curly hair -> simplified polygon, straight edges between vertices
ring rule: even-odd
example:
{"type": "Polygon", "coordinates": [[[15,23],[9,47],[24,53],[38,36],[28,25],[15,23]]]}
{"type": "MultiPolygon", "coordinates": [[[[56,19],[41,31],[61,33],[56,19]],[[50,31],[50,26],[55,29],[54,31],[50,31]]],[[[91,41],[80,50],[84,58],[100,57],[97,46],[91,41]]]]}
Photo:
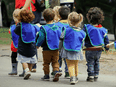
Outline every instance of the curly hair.
{"type": "Polygon", "coordinates": [[[20,15],[21,19],[20,17],[21,22],[25,22],[28,23],[32,21],[35,17],[35,15],[28,9],[23,9],[25,10],[21,10],[20,15]]]}
{"type": "Polygon", "coordinates": [[[50,22],[50,21],[54,20],[55,14],[55,13],[52,8],[47,8],[49,9],[45,9],[43,12],[43,16],[46,21],[46,22],[50,22]]]}
{"type": "Polygon", "coordinates": [[[104,21],[104,16],[103,12],[100,8],[96,7],[92,7],[92,9],[91,7],[86,15],[87,18],[89,23],[94,24],[98,24],[102,23],[103,19],[104,21]]]}

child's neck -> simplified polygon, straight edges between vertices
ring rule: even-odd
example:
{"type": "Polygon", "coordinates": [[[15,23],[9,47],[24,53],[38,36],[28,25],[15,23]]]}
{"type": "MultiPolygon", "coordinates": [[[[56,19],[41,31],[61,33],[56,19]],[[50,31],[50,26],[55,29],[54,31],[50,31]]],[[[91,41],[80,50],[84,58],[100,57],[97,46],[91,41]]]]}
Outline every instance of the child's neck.
{"type": "Polygon", "coordinates": [[[98,26],[98,24],[91,24],[94,26],[98,26]]]}
{"type": "Polygon", "coordinates": [[[46,23],[48,24],[53,24],[53,21],[49,21],[49,22],[46,23]]]}

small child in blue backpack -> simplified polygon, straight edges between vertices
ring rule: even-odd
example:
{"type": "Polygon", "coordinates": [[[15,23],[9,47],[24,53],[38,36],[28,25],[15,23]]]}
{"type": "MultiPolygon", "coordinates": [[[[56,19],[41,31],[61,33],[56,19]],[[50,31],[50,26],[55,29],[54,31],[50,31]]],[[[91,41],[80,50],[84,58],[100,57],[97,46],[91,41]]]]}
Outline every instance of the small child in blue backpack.
{"type": "Polygon", "coordinates": [[[80,25],[83,20],[83,18],[82,14],[78,14],[77,12],[73,12],[69,14],[68,19],[69,26],[67,26],[65,30],[62,33],[60,37],[60,42],[59,46],[60,52],[61,57],[66,59],[66,62],[68,67],[70,78],[70,84],[73,85],[78,82],[78,60],[82,60],[84,59],[83,56],[82,48],[84,40],[86,36],[86,34],[82,29],[81,31],[80,25]]]}
{"type": "Polygon", "coordinates": [[[31,72],[33,64],[37,63],[37,56],[36,41],[36,33],[41,29],[36,25],[34,25],[30,23],[35,17],[33,13],[28,9],[24,9],[20,11],[18,20],[21,22],[17,24],[15,29],[14,32],[19,36],[18,45],[18,49],[17,53],[18,53],[17,55],[18,59],[17,57],[18,63],[19,61],[22,65],[25,72],[24,76],[24,80],[28,80],[31,75],[31,72]]]}
{"type": "MultiPolygon", "coordinates": [[[[62,29],[63,32],[64,28],[67,28],[65,27],[69,26],[68,21],[68,16],[70,12],[70,9],[66,6],[61,6],[59,7],[54,7],[53,10],[58,14],[56,14],[58,19],[55,23],[55,25],[56,25],[62,29]]],[[[65,66],[65,76],[63,76],[67,79],[69,79],[70,78],[67,65],[66,60],[62,58],[61,57],[59,54],[59,71],[62,72],[62,68],[61,70],[62,64],[62,59],[64,60],[65,66]]],[[[52,75],[54,74],[52,73],[51,73],[52,75]]]]}
{"type": "Polygon", "coordinates": [[[59,72],[59,62],[58,64],[59,56],[59,50],[58,52],[59,46],[59,41],[61,33],[61,28],[60,28],[53,23],[54,17],[55,17],[55,13],[54,13],[53,9],[49,8],[47,10],[46,8],[43,12],[43,16],[47,24],[42,26],[41,25],[40,31],[37,36],[39,35],[38,39],[37,37],[37,42],[36,44],[37,48],[41,46],[43,49],[43,68],[44,74],[43,78],[40,79],[45,80],[50,80],[50,76],[49,75],[50,71],[49,67],[50,63],[52,63],[53,73],[55,74],[53,80],[55,82],[56,82],[60,79],[58,78],[63,74],[59,72]]]}
{"type": "MultiPolygon", "coordinates": [[[[108,33],[106,28],[101,25],[101,24],[104,19],[103,12],[100,8],[96,7],[91,7],[93,8],[90,8],[86,16],[87,16],[88,22],[91,24],[85,24],[83,29],[86,33],[87,35],[85,39],[85,46],[88,48],[98,46],[103,46],[107,52],[110,49],[105,46],[109,43],[109,40],[107,34],[108,33]]],[[[86,66],[87,64],[87,70],[88,74],[87,81],[91,82],[96,81],[97,81],[99,74],[99,60],[101,56],[102,50],[101,48],[97,48],[93,50],[87,50],[85,51],[85,55],[87,63],[86,66]]]]}
{"type": "Polygon", "coordinates": [[[17,10],[14,10],[13,14],[13,18],[15,22],[15,24],[10,26],[9,33],[9,35],[10,33],[12,38],[11,49],[12,52],[11,55],[12,68],[12,72],[8,73],[8,75],[17,75],[17,66],[18,64],[16,58],[17,58],[17,54],[18,42],[19,36],[14,33],[14,29],[16,28],[17,23],[21,22],[19,21],[18,21],[17,17],[20,15],[18,15],[20,11],[20,9],[15,9],[17,10]]]}

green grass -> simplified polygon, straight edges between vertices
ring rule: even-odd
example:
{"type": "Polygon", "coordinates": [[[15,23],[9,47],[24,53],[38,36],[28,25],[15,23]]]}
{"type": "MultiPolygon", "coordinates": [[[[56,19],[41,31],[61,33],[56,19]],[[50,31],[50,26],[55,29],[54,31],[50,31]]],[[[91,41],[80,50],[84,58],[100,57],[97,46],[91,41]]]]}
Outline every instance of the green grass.
{"type": "Polygon", "coordinates": [[[11,36],[8,32],[9,28],[0,28],[0,44],[9,44],[7,45],[11,44],[11,40],[12,42],[11,37],[11,36]]]}

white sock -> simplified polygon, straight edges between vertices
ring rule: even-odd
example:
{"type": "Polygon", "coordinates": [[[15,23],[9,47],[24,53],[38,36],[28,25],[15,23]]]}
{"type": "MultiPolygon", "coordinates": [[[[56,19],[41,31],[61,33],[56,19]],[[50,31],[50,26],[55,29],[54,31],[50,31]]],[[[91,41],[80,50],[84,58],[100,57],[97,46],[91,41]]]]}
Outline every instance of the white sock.
{"type": "Polygon", "coordinates": [[[27,68],[26,67],[25,72],[28,72],[29,70],[29,68],[27,68]]]}

